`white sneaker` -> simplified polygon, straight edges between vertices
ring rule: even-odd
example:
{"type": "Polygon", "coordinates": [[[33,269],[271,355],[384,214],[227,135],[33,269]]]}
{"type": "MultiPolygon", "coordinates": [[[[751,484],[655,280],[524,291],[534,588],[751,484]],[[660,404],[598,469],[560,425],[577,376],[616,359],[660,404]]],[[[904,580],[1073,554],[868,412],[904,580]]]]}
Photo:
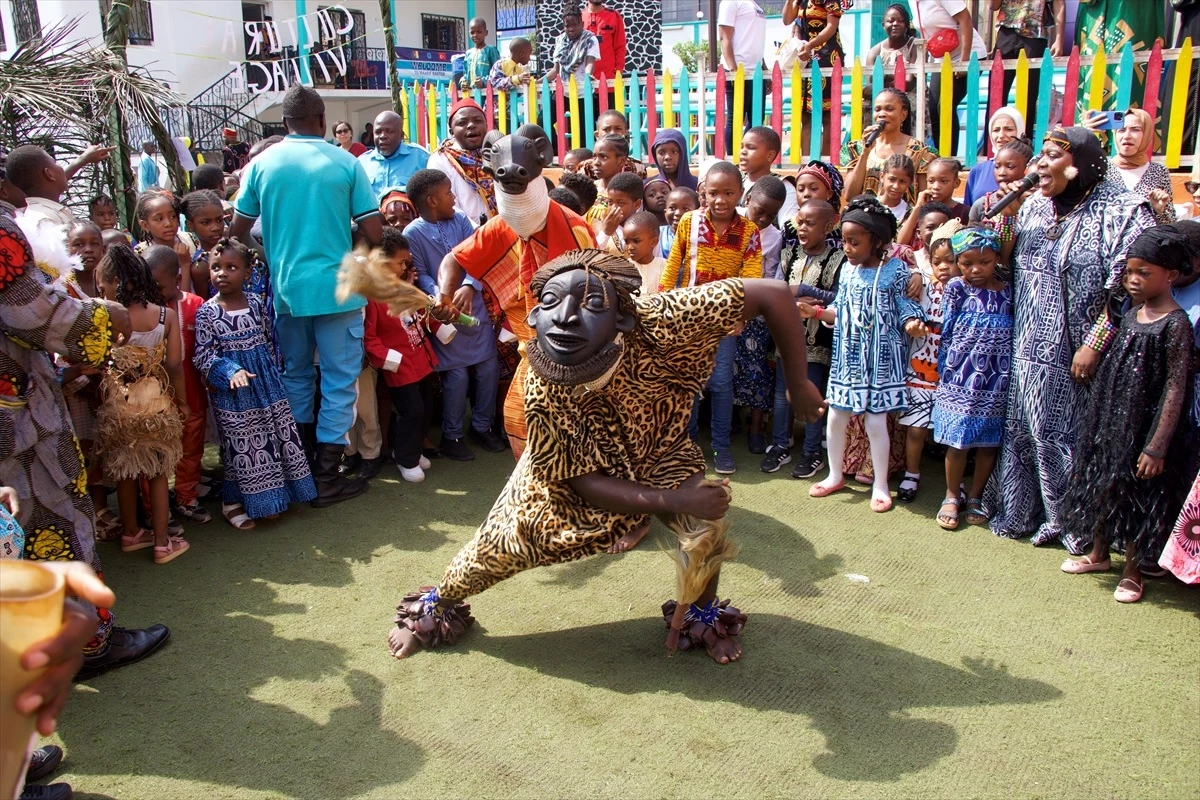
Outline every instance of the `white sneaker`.
{"type": "Polygon", "coordinates": [[[405,481],[412,482],[422,482],[425,478],[425,474],[421,466],[410,468],[406,468],[398,465],[399,470],[402,477],[405,481]]]}
{"type": "Polygon", "coordinates": [[[428,458],[423,455],[419,456],[419,467],[423,470],[427,470],[431,468],[431,463],[428,458]]]}

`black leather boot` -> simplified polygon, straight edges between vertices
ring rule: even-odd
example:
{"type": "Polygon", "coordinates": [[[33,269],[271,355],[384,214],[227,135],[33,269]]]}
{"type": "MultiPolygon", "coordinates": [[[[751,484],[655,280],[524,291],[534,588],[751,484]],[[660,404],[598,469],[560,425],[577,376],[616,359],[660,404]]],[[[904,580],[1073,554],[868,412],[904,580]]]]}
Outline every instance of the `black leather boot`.
{"type": "Polygon", "coordinates": [[[297,423],[297,427],[303,448],[307,459],[311,469],[315,467],[316,459],[316,423],[297,423]]]}
{"type": "Polygon", "coordinates": [[[367,491],[368,485],[366,481],[348,479],[339,473],[338,468],[342,460],[344,445],[318,443],[316,447],[316,463],[313,469],[313,474],[318,494],[317,498],[309,504],[314,508],[323,508],[359,496],[367,491]]]}

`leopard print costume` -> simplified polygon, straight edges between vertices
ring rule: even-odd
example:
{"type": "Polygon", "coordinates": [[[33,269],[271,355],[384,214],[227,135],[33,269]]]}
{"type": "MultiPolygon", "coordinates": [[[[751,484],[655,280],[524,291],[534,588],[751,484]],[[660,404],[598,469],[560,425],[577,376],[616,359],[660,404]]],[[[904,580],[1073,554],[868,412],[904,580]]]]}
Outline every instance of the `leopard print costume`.
{"type": "Polygon", "coordinates": [[[637,326],[624,338],[626,352],[607,386],[575,397],[575,387],[549,385],[531,370],[526,385],[525,409],[529,427],[528,445],[507,484],[475,536],[452,560],[438,588],[441,598],[461,601],[525,569],[570,561],[599,553],[648,520],[645,515],[625,515],[589,506],[569,487],[568,479],[595,471],[661,489],[674,489],[706,467],[701,449],[686,434],[693,402],[714,368],[717,345],[742,319],[744,292],[741,280],[732,279],[637,299],[637,326]]]}

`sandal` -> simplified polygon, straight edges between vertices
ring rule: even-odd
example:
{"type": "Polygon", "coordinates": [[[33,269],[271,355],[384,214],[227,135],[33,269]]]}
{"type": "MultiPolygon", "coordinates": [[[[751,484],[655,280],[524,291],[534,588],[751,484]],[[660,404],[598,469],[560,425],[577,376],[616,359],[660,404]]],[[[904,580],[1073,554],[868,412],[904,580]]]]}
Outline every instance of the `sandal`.
{"type": "Polygon", "coordinates": [[[896,495],[896,499],[901,502],[908,503],[914,502],[918,494],[920,484],[920,480],[919,476],[914,478],[906,475],[899,485],[896,495]]]}
{"type": "Polygon", "coordinates": [[[1142,598],[1144,589],[1143,584],[1134,579],[1128,578],[1123,578],[1118,584],[1113,596],[1119,603],[1133,603],[1137,602],[1142,598]]]}
{"type": "Polygon", "coordinates": [[[959,510],[958,498],[952,497],[947,497],[943,501],[937,515],[937,521],[940,527],[946,530],[956,530],[958,526],[958,508],[959,510]],[[947,507],[951,507],[954,511],[950,512],[946,511],[947,507]]]}
{"type": "Polygon", "coordinates": [[[253,529],[256,527],[255,523],[245,512],[244,506],[240,503],[230,505],[222,504],[222,514],[228,523],[237,529],[244,531],[253,529]]]}
{"type": "Polygon", "coordinates": [[[1100,562],[1092,562],[1088,556],[1078,559],[1068,559],[1063,562],[1060,568],[1062,572],[1070,574],[1082,574],[1094,572],[1101,572],[1108,571],[1112,565],[1108,558],[1100,562]]]}
{"type": "Polygon", "coordinates": [[[153,532],[144,528],[139,528],[138,532],[132,536],[123,534],[120,538],[121,544],[121,550],[124,552],[132,552],[148,548],[154,546],[154,536],[153,532]]]}
{"type": "Polygon", "coordinates": [[[96,512],[95,539],[99,541],[114,541],[119,539],[122,533],[122,526],[118,516],[107,507],[103,507],[96,512]]]}
{"type": "Polygon", "coordinates": [[[178,537],[183,535],[185,531],[183,525],[176,520],[173,516],[169,515],[167,523],[167,528],[168,536],[178,537]]]}
{"type": "Polygon", "coordinates": [[[185,552],[190,548],[190,544],[181,537],[169,536],[167,546],[154,546],[154,562],[159,565],[168,563],[185,552]]]}
{"type": "Polygon", "coordinates": [[[181,504],[176,506],[175,511],[181,516],[198,524],[205,524],[212,521],[211,513],[196,501],[189,504],[181,504]]]}
{"type": "Polygon", "coordinates": [[[966,520],[969,525],[985,525],[990,521],[990,517],[983,511],[982,499],[970,499],[966,505],[967,511],[966,520]]]}

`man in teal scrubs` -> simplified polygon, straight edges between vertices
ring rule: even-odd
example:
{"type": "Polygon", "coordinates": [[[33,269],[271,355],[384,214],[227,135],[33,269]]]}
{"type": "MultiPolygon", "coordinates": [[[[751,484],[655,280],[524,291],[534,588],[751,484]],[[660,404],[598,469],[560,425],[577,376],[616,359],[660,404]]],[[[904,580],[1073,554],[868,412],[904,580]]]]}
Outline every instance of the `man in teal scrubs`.
{"type": "Polygon", "coordinates": [[[247,243],[253,221],[262,216],[262,237],[274,293],[277,336],[285,363],[283,382],[292,411],[306,443],[316,440],[314,474],[319,496],[311,505],[321,508],[365,492],[366,482],[349,481],[337,473],[349,431],[354,422],[357,381],[363,362],[363,298],[355,296],[343,304],[335,299],[337,273],[344,255],[352,249],[351,223],[356,221],[360,234],[373,246],[382,240],[382,224],[378,204],[362,165],[347,152],[326,141],[325,103],[314,89],[293,84],[283,100],[283,117],[289,133],[283,141],[260,154],[246,168],[236,200],[232,235],[247,243]],[[315,419],[316,372],[313,355],[320,359],[320,419],[315,419]]]}

